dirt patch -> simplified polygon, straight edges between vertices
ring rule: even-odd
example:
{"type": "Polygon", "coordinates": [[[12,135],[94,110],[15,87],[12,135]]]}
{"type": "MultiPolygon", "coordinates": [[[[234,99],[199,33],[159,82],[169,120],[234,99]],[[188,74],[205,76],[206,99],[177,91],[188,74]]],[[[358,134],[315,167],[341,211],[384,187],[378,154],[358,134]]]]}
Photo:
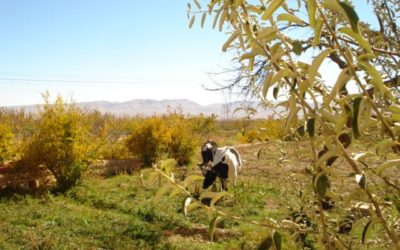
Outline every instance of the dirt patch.
{"type": "Polygon", "coordinates": [[[111,160],[104,160],[98,161],[94,163],[89,166],[89,173],[93,175],[98,175],[107,178],[107,177],[111,177],[120,174],[131,174],[138,171],[142,168],[142,164],[141,163],[138,159],[124,159],[120,160],[115,159],[111,160]]]}
{"type": "Polygon", "coordinates": [[[54,177],[48,169],[42,166],[40,166],[34,169],[28,168],[19,168],[15,167],[8,165],[10,166],[2,166],[0,169],[0,195],[5,195],[13,193],[39,193],[45,190],[54,185],[56,181],[54,177]]]}
{"type": "MultiPolygon", "coordinates": [[[[195,239],[198,241],[203,242],[209,242],[208,227],[202,226],[194,226],[189,228],[186,227],[182,227],[177,229],[173,231],[169,230],[164,231],[163,234],[166,238],[179,236],[183,237],[187,237],[195,239]]],[[[217,241],[222,241],[228,239],[234,238],[238,238],[243,235],[242,234],[242,233],[236,231],[218,228],[216,228],[214,232],[214,240],[217,241]]]]}

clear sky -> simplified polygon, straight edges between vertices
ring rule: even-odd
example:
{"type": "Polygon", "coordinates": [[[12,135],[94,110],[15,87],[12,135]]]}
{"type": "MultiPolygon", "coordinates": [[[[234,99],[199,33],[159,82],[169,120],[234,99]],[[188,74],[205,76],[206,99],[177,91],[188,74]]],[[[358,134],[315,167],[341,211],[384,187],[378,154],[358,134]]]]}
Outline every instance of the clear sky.
{"type": "Polygon", "coordinates": [[[79,102],[96,100],[125,101],[137,98],[164,99],[186,98],[202,104],[207,104],[226,101],[222,93],[210,92],[203,89],[203,85],[214,86],[206,72],[219,72],[230,65],[230,57],[222,53],[221,48],[226,38],[223,34],[211,29],[211,19],[206,20],[206,29],[201,29],[198,20],[192,29],[188,29],[188,21],[186,12],[187,0],[155,0],[151,1],[119,0],[1,0],[0,4],[0,106],[31,104],[42,102],[40,93],[48,90],[53,96],[59,94],[79,102]]]}
{"type": "MultiPolygon", "coordinates": [[[[41,92],[48,90],[54,95],[60,94],[66,97],[72,96],[77,101],[107,100],[112,101],[124,101],[136,98],[166,99],[185,98],[204,104],[225,101],[220,93],[212,93],[203,89],[202,85],[213,86],[206,72],[220,72],[223,66],[229,65],[229,58],[220,52],[225,37],[215,30],[199,28],[199,23],[189,30],[186,11],[187,0],[134,1],[130,0],[4,0],[0,2],[0,106],[9,105],[31,104],[41,102],[41,92]]],[[[206,23],[210,28],[211,19],[206,23]]]]}

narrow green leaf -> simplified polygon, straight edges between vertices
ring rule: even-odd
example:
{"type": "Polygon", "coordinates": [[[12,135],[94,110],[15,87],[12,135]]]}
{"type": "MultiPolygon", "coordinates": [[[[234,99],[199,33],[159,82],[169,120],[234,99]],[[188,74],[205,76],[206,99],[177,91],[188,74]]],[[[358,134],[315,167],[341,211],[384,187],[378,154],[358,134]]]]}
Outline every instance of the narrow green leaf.
{"type": "Polygon", "coordinates": [[[310,137],[312,138],[314,137],[315,129],[315,118],[312,118],[308,120],[307,123],[307,131],[310,137]]]}
{"type": "Polygon", "coordinates": [[[280,70],[273,76],[273,78],[271,80],[270,85],[272,85],[277,82],[281,80],[281,79],[285,77],[289,77],[292,76],[292,71],[290,69],[284,68],[280,70]]]}
{"type": "Polygon", "coordinates": [[[353,109],[352,128],[354,136],[357,140],[360,136],[359,125],[358,119],[359,121],[360,106],[362,99],[362,97],[358,97],[354,99],[353,108],[353,109]]]}
{"type": "Polygon", "coordinates": [[[281,250],[282,237],[280,233],[278,231],[274,231],[273,234],[273,242],[276,249],[277,250],[281,250]]]}
{"type": "Polygon", "coordinates": [[[262,96],[265,98],[266,98],[269,88],[272,85],[270,84],[272,79],[273,75],[272,73],[269,73],[265,78],[263,82],[262,96]]]}
{"type": "Polygon", "coordinates": [[[361,34],[353,32],[353,30],[348,27],[342,27],[338,30],[342,33],[352,38],[363,48],[369,53],[373,54],[373,52],[370,44],[369,43],[361,34]]]}
{"type": "Polygon", "coordinates": [[[217,223],[220,218],[217,214],[216,216],[215,216],[210,220],[209,224],[209,228],[208,233],[209,239],[212,243],[214,240],[214,234],[216,227],[217,223]]]}
{"type": "Polygon", "coordinates": [[[171,184],[167,183],[168,184],[165,184],[160,188],[159,189],[154,197],[153,201],[154,203],[158,203],[161,197],[168,192],[171,188],[171,184]]]}
{"type": "Polygon", "coordinates": [[[234,32],[233,32],[226,42],[224,44],[222,48],[222,51],[225,52],[226,52],[231,43],[235,40],[233,39],[236,39],[240,33],[241,32],[240,29],[238,29],[234,32]]]}
{"type": "Polygon", "coordinates": [[[193,25],[195,20],[195,15],[192,15],[192,16],[189,22],[189,28],[192,28],[193,25]]]}
{"type": "Polygon", "coordinates": [[[301,55],[302,51],[302,45],[301,41],[297,40],[296,40],[292,42],[293,50],[293,52],[297,55],[301,55]]]}
{"type": "Polygon", "coordinates": [[[328,55],[334,51],[333,49],[326,49],[326,50],[321,52],[313,61],[309,69],[309,75],[308,80],[311,85],[313,84],[315,76],[317,75],[319,67],[328,55]]]}
{"type": "Polygon", "coordinates": [[[314,26],[314,35],[313,44],[314,46],[318,46],[320,42],[320,38],[322,33],[322,29],[324,25],[324,24],[323,20],[318,19],[316,22],[316,24],[314,26]]]}
{"type": "Polygon", "coordinates": [[[359,61],[359,66],[367,72],[372,78],[370,82],[379,92],[382,96],[386,97],[391,100],[393,100],[394,99],[389,88],[385,85],[382,79],[381,75],[376,68],[367,62],[363,61],[359,61]]]}
{"type": "Polygon", "coordinates": [[[315,190],[316,192],[321,199],[324,199],[326,196],[327,191],[330,185],[329,182],[329,180],[326,174],[322,173],[321,173],[316,176],[314,184],[315,190]]]}
{"type": "Polygon", "coordinates": [[[271,4],[267,7],[262,16],[263,21],[264,20],[268,20],[273,14],[285,1],[286,0],[272,0],[271,4]]]}
{"type": "Polygon", "coordinates": [[[205,27],[204,26],[205,21],[206,17],[206,14],[208,13],[204,13],[202,14],[201,23],[201,28],[205,27]]]}
{"type": "Polygon", "coordinates": [[[339,4],[343,9],[346,14],[346,15],[350,22],[352,29],[355,33],[359,33],[359,29],[358,25],[359,21],[359,18],[353,7],[348,3],[344,1],[338,1],[339,4]]]}
{"type": "Polygon", "coordinates": [[[201,194],[199,199],[202,200],[202,199],[207,198],[211,199],[215,197],[218,193],[216,192],[207,191],[205,192],[204,192],[201,194]]]}
{"type": "Polygon", "coordinates": [[[339,5],[337,0],[325,0],[322,4],[323,7],[331,10],[335,12],[343,12],[343,10],[340,5],[339,5]]]}
{"type": "Polygon", "coordinates": [[[391,160],[387,161],[384,163],[380,165],[376,168],[376,173],[378,176],[382,176],[383,170],[384,172],[387,168],[395,166],[400,166],[400,159],[393,159],[395,160],[391,160]]]}
{"type": "Polygon", "coordinates": [[[182,187],[186,188],[189,185],[193,182],[198,181],[200,181],[204,179],[204,177],[199,175],[189,175],[191,176],[187,176],[182,184],[182,187]]]}
{"type": "Polygon", "coordinates": [[[197,0],[193,0],[198,9],[201,10],[201,6],[197,0]]]}
{"type": "Polygon", "coordinates": [[[303,20],[302,20],[298,17],[294,15],[286,13],[282,13],[277,16],[277,21],[286,21],[290,23],[295,23],[299,25],[303,25],[304,24],[303,20]]]}
{"type": "Polygon", "coordinates": [[[163,169],[168,176],[170,176],[173,169],[177,164],[177,161],[174,159],[168,159],[161,162],[161,169],[163,169]]]}
{"type": "Polygon", "coordinates": [[[221,192],[215,195],[212,199],[210,203],[210,207],[215,206],[213,205],[223,197],[229,194],[228,192],[224,191],[222,192],[221,192]]]}
{"type": "Polygon", "coordinates": [[[370,225],[372,221],[373,220],[369,220],[365,226],[362,233],[362,244],[366,243],[365,242],[367,232],[370,225]]]}
{"type": "Polygon", "coordinates": [[[347,82],[351,80],[352,76],[349,74],[349,70],[348,68],[344,68],[340,73],[333,88],[332,89],[328,99],[329,101],[329,102],[336,97],[336,96],[340,91],[347,83],[347,82]]]}
{"type": "Polygon", "coordinates": [[[311,27],[313,28],[315,24],[315,19],[316,7],[315,0],[307,0],[307,10],[309,17],[309,22],[311,27]]]}

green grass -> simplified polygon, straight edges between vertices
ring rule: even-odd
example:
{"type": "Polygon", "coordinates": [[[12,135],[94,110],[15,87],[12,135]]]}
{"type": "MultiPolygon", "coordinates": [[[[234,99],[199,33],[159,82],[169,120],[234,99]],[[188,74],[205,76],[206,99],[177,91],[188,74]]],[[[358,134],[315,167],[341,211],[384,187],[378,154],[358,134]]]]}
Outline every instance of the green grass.
{"type": "MultiPolygon", "coordinates": [[[[119,175],[111,178],[85,177],[82,183],[63,195],[56,195],[48,194],[41,197],[21,196],[17,195],[10,198],[0,199],[0,249],[93,249],[97,248],[112,249],[185,249],[189,247],[193,249],[239,249],[244,248],[253,249],[268,232],[261,232],[257,226],[245,224],[228,218],[223,218],[218,224],[218,228],[234,233],[219,237],[215,243],[207,242],[207,234],[208,217],[204,210],[193,211],[187,218],[182,214],[182,203],[185,197],[179,195],[173,198],[163,197],[158,204],[154,205],[152,199],[156,191],[156,187],[147,189],[141,187],[137,173],[136,175],[119,175]]],[[[274,214],[264,208],[263,200],[267,195],[275,196],[280,192],[273,187],[255,186],[244,192],[245,188],[242,182],[235,191],[236,199],[228,199],[222,202],[225,210],[234,214],[257,220],[274,214]]]]}
{"type": "MultiPolygon", "coordinates": [[[[47,194],[41,197],[17,196],[0,199],[0,249],[158,249],[255,249],[265,237],[271,233],[270,229],[224,217],[218,222],[215,242],[208,242],[208,227],[209,219],[206,211],[201,209],[192,211],[186,218],[183,213],[183,201],[187,198],[181,194],[171,198],[167,195],[162,197],[158,203],[154,205],[153,198],[157,190],[157,185],[142,188],[138,174],[128,175],[123,174],[107,178],[87,174],[79,185],[62,195],[47,194]]],[[[286,201],[278,182],[269,180],[269,176],[246,176],[253,171],[247,170],[240,177],[237,188],[230,188],[234,198],[225,198],[218,206],[225,212],[251,220],[261,221],[266,217],[282,219],[288,215],[281,205],[286,201]],[[272,201],[277,206],[273,207],[265,201],[272,201]]],[[[193,165],[187,170],[176,173],[177,178],[186,176],[195,172],[199,175],[197,166],[193,165]]],[[[255,163],[247,162],[248,168],[255,163]]]]}

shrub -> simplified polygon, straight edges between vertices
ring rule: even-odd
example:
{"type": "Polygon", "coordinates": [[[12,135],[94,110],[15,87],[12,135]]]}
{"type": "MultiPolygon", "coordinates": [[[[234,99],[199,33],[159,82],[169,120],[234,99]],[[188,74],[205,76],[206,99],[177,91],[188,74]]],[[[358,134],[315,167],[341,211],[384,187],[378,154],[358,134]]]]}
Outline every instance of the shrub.
{"type": "Polygon", "coordinates": [[[20,162],[23,166],[35,168],[40,165],[44,165],[55,177],[58,185],[56,189],[59,191],[64,191],[75,185],[80,178],[83,170],[88,166],[89,141],[87,139],[87,126],[82,122],[83,118],[81,111],[72,104],[68,105],[64,103],[61,97],[58,97],[54,104],[50,104],[47,94],[44,98],[46,102],[36,122],[33,136],[27,146],[20,162]]]}
{"type": "Polygon", "coordinates": [[[14,137],[11,126],[8,126],[10,125],[3,123],[5,124],[0,124],[0,163],[4,163],[6,161],[11,159],[14,154],[13,144],[12,144],[14,137]]]}
{"type": "Polygon", "coordinates": [[[177,162],[179,166],[182,166],[190,163],[195,150],[198,143],[198,139],[196,135],[192,129],[193,127],[193,120],[186,119],[183,115],[177,114],[170,114],[167,118],[168,123],[171,133],[171,140],[168,146],[169,157],[174,158],[177,162]]]}
{"type": "Polygon", "coordinates": [[[140,159],[145,166],[149,166],[159,160],[164,156],[168,156],[175,159],[178,163],[178,165],[182,166],[190,163],[192,157],[198,143],[198,137],[193,130],[193,119],[189,119],[179,113],[170,113],[160,117],[155,116],[137,121],[132,133],[127,140],[127,145],[132,154],[140,159]]]}
{"type": "Polygon", "coordinates": [[[157,161],[167,149],[167,147],[171,140],[171,134],[169,129],[166,125],[164,119],[160,117],[152,117],[143,120],[137,123],[132,134],[128,137],[127,141],[127,145],[130,151],[136,156],[140,159],[145,166],[149,166],[153,163],[157,161]]]}

